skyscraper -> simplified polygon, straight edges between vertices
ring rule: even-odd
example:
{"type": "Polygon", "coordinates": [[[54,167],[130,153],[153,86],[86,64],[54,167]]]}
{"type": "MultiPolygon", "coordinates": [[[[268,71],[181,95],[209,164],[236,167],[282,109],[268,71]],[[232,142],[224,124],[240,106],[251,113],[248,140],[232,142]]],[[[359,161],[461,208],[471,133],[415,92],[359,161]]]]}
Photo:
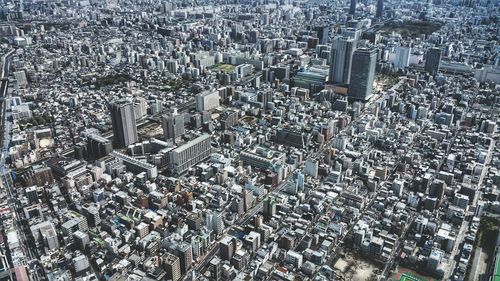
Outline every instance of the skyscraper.
{"type": "Polygon", "coordinates": [[[216,256],[211,259],[208,268],[209,273],[210,271],[210,275],[209,280],[212,281],[217,281],[222,280],[221,267],[221,259],[218,257],[216,256]]]}
{"type": "Polygon", "coordinates": [[[206,225],[208,229],[212,230],[218,235],[222,234],[222,233],[224,226],[222,215],[221,213],[213,211],[209,211],[206,215],[206,225]]]}
{"type": "Polygon", "coordinates": [[[124,100],[120,100],[111,104],[110,109],[114,138],[114,148],[123,148],[138,141],[137,129],[134,109],[134,105],[130,102],[124,100]]]}
{"type": "Polygon", "coordinates": [[[352,64],[352,69],[351,74],[352,82],[349,86],[348,91],[348,95],[349,99],[361,100],[364,101],[368,100],[372,93],[375,73],[375,69],[377,53],[375,49],[362,48],[355,51],[353,55],[352,64]]]}
{"type": "Polygon", "coordinates": [[[196,110],[199,112],[205,111],[209,111],[219,106],[220,104],[220,96],[218,91],[205,91],[196,95],[196,110]]]}
{"type": "Polygon", "coordinates": [[[378,18],[382,18],[383,16],[383,8],[384,10],[383,3],[384,5],[383,0],[378,0],[377,2],[376,17],[378,18]]]}
{"type": "Polygon", "coordinates": [[[356,7],[357,3],[357,0],[352,0],[350,1],[350,5],[349,14],[350,14],[354,16],[355,14],[356,7]]]}
{"type": "Polygon", "coordinates": [[[441,49],[437,47],[433,47],[428,50],[428,51],[426,55],[425,68],[424,66],[425,71],[426,71],[432,75],[436,75],[439,70],[440,66],[441,56],[442,56],[441,49]]]}
{"type": "Polygon", "coordinates": [[[183,242],[183,243],[177,245],[175,249],[175,254],[178,258],[179,256],[180,264],[181,275],[185,274],[189,269],[191,266],[193,262],[193,253],[191,244],[183,242]]]}
{"type": "Polygon", "coordinates": [[[411,47],[407,46],[400,46],[396,47],[396,54],[394,64],[394,68],[399,69],[403,69],[409,66],[410,55],[411,51],[411,47]]]}
{"type": "Polygon", "coordinates": [[[181,272],[180,261],[179,257],[176,256],[170,253],[166,253],[162,256],[162,260],[165,267],[168,281],[169,280],[176,281],[180,279],[181,277],[181,272]]]}
{"type": "Polygon", "coordinates": [[[162,124],[165,140],[172,140],[175,144],[176,140],[184,134],[184,116],[182,115],[176,115],[168,114],[170,115],[166,115],[162,116],[162,124]]]}
{"type": "Polygon", "coordinates": [[[343,37],[339,36],[334,39],[332,47],[331,56],[330,66],[329,81],[331,83],[336,83],[349,84],[350,78],[351,67],[352,57],[354,51],[357,45],[357,41],[353,38],[343,37]]]}
{"type": "Polygon", "coordinates": [[[329,26],[325,25],[317,25],[319,26],[314,26],[313,29],[317,34],[318,39],[319,37],[320,44],[326,44],[328,40],[329,36],[329,26]]]}
{"type": "Polygon", "coordinates": [[[91,160],[98,159],[99,159],[111,153],[112,149],[112,142],[107,139],[98,135],[94,134],[90,134],[87,138],[87,158],[91,160]]]}
{"type": "Polygon", "coordinates": [[[275,197],[271,196],[270,196],[263,200],[263,212],[264,218],[266,218],[268,220],[273,216],[276,214],[276,209],[277,203],[275,197]]]}

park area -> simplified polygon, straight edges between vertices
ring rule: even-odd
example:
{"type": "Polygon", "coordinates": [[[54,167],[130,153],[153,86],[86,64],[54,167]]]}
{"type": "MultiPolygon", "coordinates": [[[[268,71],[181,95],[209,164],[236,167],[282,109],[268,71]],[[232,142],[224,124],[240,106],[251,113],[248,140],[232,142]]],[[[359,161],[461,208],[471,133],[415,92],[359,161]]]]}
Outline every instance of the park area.
{"type": "Polygon", "coordinates": [[[413,37],[422,34],[428,35],[440,29],[443,24],[438,22],[418,21],[392,21],[387,23],[381,28],[381,32],[386,33],[390,33],[395,32],[400,34],[404,37],[412,36],[413,37]]]}
{"type": "Polygon", "coordinates": [[[424,276],[416,273],[416,272],[412,270],[407,268],[401,267],[391,278],[392,280],[397,281],[433,281],[438,280],[431,277],[424,276]]]}
{"type": "Polygon", "coordinates": [[[211,67],[210,68],[210,69],[215,70],[223,71],[227,73],[233,72],[234,66],[230,64],[216,64],[211,67]]]}

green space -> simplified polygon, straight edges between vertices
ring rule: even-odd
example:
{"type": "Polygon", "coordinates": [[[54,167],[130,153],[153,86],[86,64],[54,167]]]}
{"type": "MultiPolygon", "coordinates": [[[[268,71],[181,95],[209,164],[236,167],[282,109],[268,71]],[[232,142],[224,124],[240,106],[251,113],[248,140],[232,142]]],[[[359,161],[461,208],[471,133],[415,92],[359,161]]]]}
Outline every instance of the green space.
{"type": "Polygon", "coordinates": [[[404,281],[435,281],[436,279],[427,276],[421,275],[412,270],[408,268],[401,267],[392,277],[393,280],[404,281]]]}
{"type": "Polygon", "coordinates": [[[397,74],[389,74],[377,73],[375,76],[375,80],[377,87],[382,89],[383,90],[387,90],[389,89],[397,83],[398,83],[399,79],[397,74]]]}
{"type": "MultiPolygon", "coordinates": [[[[493,257],[494,255],[495,247],[491,247],[493,241],[497,241],[500,229],[500,219],[495,217],[483,216],[480,221],[478,231],[474,243],[474,249],[481,247],[484,253],[489,257],[493,257]]],[[[465,278],[465,280],[469,279],[469,276],[473,262],[473,258],[471,258],[468,263],[465,278]]],[[[496,271],[496,275],[498,280],[495,279],[493,280],[500,281],[500,260],[497,256],[496,271]]]]}
{"type": "Polygon", "coordinates": [[[234,66],[230,64],[216,64],[212,66],[208,69],[220,71],[221,70],[227,73],[229,73],[233,71],[234,70],[234,66]]]}
{"type": "Polygon", "coordinates": [[[384,33],[390,33],[395,32],[399,33],[404,37],[412,37],[421,34],[429,35],[441,28],[443,24],[439,22],[415,21],[408,21],[400,22],[392,21],[385,24],[380,30],[384,33]]]}
{"type": "Polygon", "coordinates": [[[499,233],[500,227],[500,219],[493,217],[484,216],[481,219],[478,233],[476,239],[476,243],[479,243],[480,247],[493,251],[495,249],[491,249],[492,241],[496,241],[499,233]]]}
{"type": "Polygon", "coordinates": [[[44,26],[45,30],[50,31],[52,27],[53,28],[57,30],[68,30],[72,28],[73,27],[71,22],[67,21],[69,22],[46,22],[42,24],[44,26]]]}
{"type": "Polygon", "coordinates": [[[181,79],[172,79],[174,80],[170,80],[164,85],[166,86],[160,88],[164,91],[177,91],[186,87],[188,83],[188,81],[181,79]]]}
{"type": "Polygon", "coordinates": [[[496,258],[495,274],[496,279],[497,278],[500,278],[500,253],[499,253],[496,258]]]}
{"type": "Polygon", "coordinates": [[[92,81],[92,78],[88,79],[90,77],[84,78],[83,85],[87,85],[88,86],[93,85],[97,88],[100,88],[106,86],[123,83],[123,82],[127,82],[131,80],[131,76],[127,74],[112,74],[107,76],[99,77],[95,77],[95,81],[92,81]]]}
{"type": "Polygon", "coordinates": [[[43,116],[40,115],[36,116],[31,117],[33,118],[26,119],[22,119],[18,121],[18,123],[21,127],[26,128],[28,128],[34,126],[49,124],[55,121],[54,120],[52,117],[48,116],[43,116]]]}

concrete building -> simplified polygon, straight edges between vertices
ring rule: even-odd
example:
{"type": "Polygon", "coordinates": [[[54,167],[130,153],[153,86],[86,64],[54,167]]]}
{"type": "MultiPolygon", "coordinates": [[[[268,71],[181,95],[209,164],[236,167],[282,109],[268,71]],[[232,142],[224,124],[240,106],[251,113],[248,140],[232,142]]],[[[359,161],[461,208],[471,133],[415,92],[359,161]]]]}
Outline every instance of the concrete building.
{"type": "Polygon", "coordinates": [[[169,114],[171,115],[166,115],[162,116],[162,121],[163,133],[166,141],[171,140],[175,143],[184,133],[185,128],[184,127],[184,116],[182,115],[175,115],[169,114]]]}
{"type": "Polygon", "coordinates": [[[424,69],[431,75],[435,75],[439,72],[440,68],[442,53],[441,49],[437,47],[432,47],[434,48],[431,48],[427,51],[424,69]]]}
{"type": "Polygon", "coordinates": [[[123,148],[138,141],[137,128],[136,123],[135,112],[133,103],[123,100],[112,103],[110,106],[111,120],[112,120],[114,147],[117,148],[123,148]]]}
{"type": "Polygon", "coordinates": [[[173,173],[180,174],[186,171],[193,166],[197,164],[203,160],[209,157],[211,153],[211,139],[210,135],[204,134],[174,149],[170,153],[170,167],[173,173]]]}
{"type": "Polygon", "coordinates": [[[165,253],[162,257],[162,261],[165,267],[167,278],[169,280],[176,281],[180,279],[182,275],[181,274],[180,261],[179,257],[176,256],[170,253],[165,253]]]}
{"type": "Polygon", "coordinates": [[[348,90],[348,95],[349,99],[356,100],[366,101],[371,97],[373,89],[373,85],[375,74],[375,68],[377,52],[373,49],[364,49],[359,49],[354,52],[352,61],[353,61],[351,76],[354,82],[350,84],[348,90]]]}
{"type": "Polygon", "coordinates": [[[350,75],[351,71],[352,61],[353,54],[357,47],[357,41],[353,38],[352,38],[338,36],[333,39],[333,43],[331,53],[330,67],[329,78],[329,83],[349,84],[350,80],[350,75]]]}
{"type": "Polygon", "coordinates": [[[219,106],[220,102],[220,98],[219,93],[218,91],[204,91],[196,96],[196,110],[199,112],[205,111],[209,111],[219,106]]]}

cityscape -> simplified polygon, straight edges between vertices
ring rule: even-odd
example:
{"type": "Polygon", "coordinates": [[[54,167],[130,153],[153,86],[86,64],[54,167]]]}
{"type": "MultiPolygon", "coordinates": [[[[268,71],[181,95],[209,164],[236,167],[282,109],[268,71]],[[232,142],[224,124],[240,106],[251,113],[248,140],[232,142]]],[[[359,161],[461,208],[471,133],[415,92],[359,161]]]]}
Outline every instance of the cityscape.
{"type": "Polygon", "coordinates": [[[312,281],[500,281],[500,0],[19,0],[0,0],[0,177],[0,281],[155,281],[250,281],[255,280],[312,281]]]}

